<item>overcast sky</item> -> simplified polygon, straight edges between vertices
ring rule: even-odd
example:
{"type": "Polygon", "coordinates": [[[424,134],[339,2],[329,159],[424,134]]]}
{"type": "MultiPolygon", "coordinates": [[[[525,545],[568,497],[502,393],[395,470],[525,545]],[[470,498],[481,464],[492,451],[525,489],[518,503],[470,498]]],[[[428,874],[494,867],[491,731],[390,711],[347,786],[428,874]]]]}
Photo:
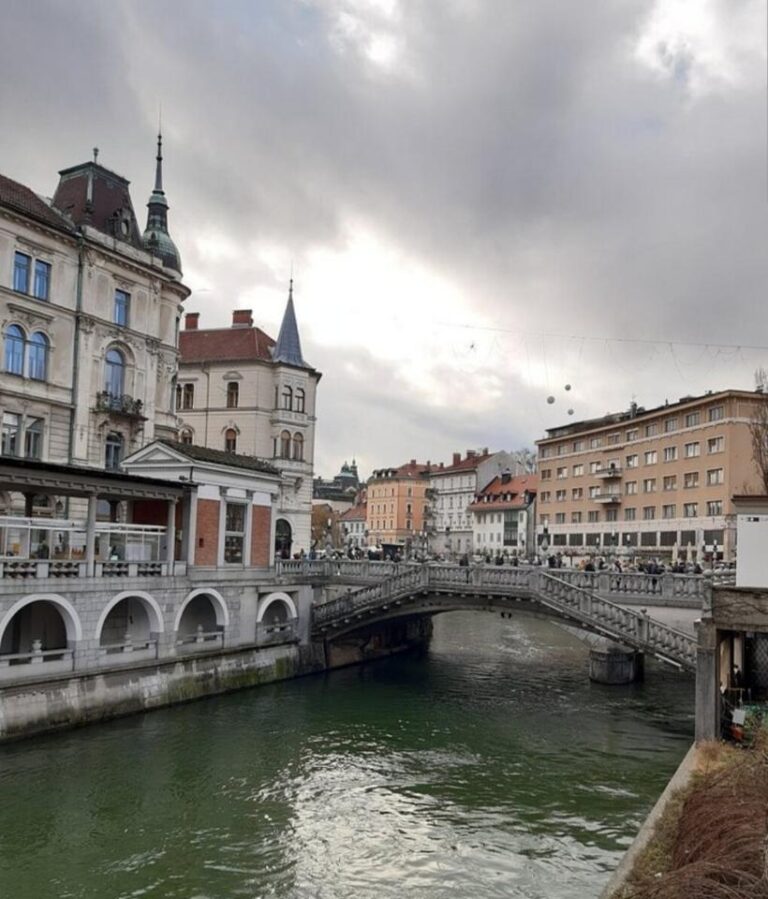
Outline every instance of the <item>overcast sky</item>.
{"type": "Polygon", "coordinates": [[[257,324],[276,337],[292,265],[304,357],[324,374],[319,390],[316,471],[328,477],[354,455],[363,471],[412,459],[448,460],[454,450],[529,446],[547,427],[627,407],[632,400],[647,406],[710,389],[752,386],[755,367],[768,364],[767,336],[766,0],[167,0],[4,0],[0,45],[0,171],[45,195],[53,194],[59,169],[86,160],[97,145],[102,163],[131,179],[134,205],[142,222],[151,185],[159,105],[162,112],[170,225],[192,293],[186,308],[201,312],[201,326],[225,326],[233,308],[252,308],[257,324]]]}

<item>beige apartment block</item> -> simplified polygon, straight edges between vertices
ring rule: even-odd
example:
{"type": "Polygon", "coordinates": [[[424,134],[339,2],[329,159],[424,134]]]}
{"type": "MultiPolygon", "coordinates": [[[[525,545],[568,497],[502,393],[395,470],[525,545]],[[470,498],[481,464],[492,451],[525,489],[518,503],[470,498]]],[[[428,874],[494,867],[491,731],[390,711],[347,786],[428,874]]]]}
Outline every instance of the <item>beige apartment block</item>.
{"type": "Polygon", "coordinates": [[[551,550],[578,558],[593,554],[711,561],[714,557],[729,561],[735,556],[736,512],[732,499],[733,495],[763,492],[752,455],[749,422],[757,405],[768,401],[764,394],[735,390],[726,390],[681,400],[648,410],[633,404],[628,411],[548,429],[546,438],[537,441],[540,484],[537,502],[537,539],[551,550]]]}
{"type": "Polygon", "coordinates": [[[431,467],[412,460],[408,463],[395,468],[376,469],[367,483],[367,525],[369,545],[396,545],[404,549],[423,550],[427,547],[428,534],[425,528],[431,467]]]}

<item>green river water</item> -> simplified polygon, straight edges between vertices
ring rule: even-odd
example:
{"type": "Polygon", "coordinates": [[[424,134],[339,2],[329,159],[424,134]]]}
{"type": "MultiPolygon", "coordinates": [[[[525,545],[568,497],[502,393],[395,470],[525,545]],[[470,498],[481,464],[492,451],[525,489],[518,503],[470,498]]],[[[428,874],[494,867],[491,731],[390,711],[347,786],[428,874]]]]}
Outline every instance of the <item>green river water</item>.
{"type": "Polygon", "coordinates": [[[5,899],[125,899],[129,897],[331,899],[456,899],[596,897],[691,742],[693,729],[693,679],[649,663],[645,684],[612,689],[588,683],[586,646],[551,623],[530,619],[504,619],[488,614],[455,613],[435,618],[435,633],[429,652],[246,691],[78,730],[0,747],[0,898],[5,899]]]}

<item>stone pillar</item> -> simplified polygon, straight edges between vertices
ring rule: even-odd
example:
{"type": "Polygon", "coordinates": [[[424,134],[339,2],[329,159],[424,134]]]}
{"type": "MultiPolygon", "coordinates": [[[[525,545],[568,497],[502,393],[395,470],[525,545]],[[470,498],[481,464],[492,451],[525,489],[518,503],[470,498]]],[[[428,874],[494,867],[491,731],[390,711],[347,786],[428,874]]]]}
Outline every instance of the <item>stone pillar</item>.
{"type": "Polygon", "coordinates": [[[95,542],[96,516],[98,497],[94,494],[88,495],[86,526],[86,541],[85,550],[86,576],[90,577],[94,576],[95,570],[95,542]]]}
{"type": "Polygon", "coordinates": [[[644,671],[644,658],[643,654],[634,650],[612,644],[605,649],[591,649],[589,661],[589,676],[591,681],[608,685],[625,685],[642,679],[644,671]]]}
{"type": "Polygon", "coordinates": [[[175,559],[175,543],[176,521],[176,499],[168,500],[167,519],[166,546],[166,561],[168,564],[168,575],[173,576],[173,567],[175,559]]]}
{"type": "Polygon", "coordinates": [[[717,629],[712,619],[705,618],[697,620],[695,624],[698,641],[695,698],[695,742],[717,739],[719,735],[720,699],[718,678],[717,629]]]}

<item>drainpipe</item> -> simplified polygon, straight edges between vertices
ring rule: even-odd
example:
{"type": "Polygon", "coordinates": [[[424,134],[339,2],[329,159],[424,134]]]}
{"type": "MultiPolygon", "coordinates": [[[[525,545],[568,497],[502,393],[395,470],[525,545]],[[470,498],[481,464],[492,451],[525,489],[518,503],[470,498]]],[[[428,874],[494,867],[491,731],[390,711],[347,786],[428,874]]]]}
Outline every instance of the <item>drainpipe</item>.
{"type": "Polygon", "coordinates": [[[75,431],[75,421],[77,405],[77,393],[79,382],[80,331],[81,327],[80,319],[82,308],[83,275],[85,251],[83,235],[80,231],[78,238],[78,265],[76,285],[76,304],[75,327],[73,346],[72,400],[73,407],[70,418],[70,424],[68,444],[68,465],[73,463],[75,431]]]}
{"type": "Polygon", "coordinates": [[[210,366],[208,362],[203,362],[202,367],[206,375],[207,382],[206,387],[205,417],[204,422],[204,446],[208,447],[208,427],[209,417],[210,397],[209,399],[210,391],[210,366]]]}

